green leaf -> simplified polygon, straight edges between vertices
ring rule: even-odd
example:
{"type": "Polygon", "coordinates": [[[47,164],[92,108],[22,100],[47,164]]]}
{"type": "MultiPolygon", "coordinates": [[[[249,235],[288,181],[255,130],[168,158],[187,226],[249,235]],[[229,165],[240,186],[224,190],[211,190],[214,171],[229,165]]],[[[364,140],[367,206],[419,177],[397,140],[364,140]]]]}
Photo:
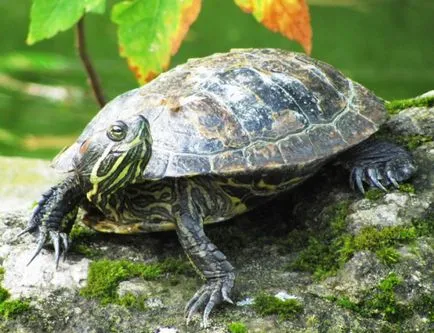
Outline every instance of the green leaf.
{"type": "Polygon", "coordinates": [[[29,33],[27,37],[27,43],[31,45],[41,40],[50,38],[57,34],[60,31],[64,31],[75,25],[85,12],[103,13],[105,9],[105,0],[33,0],[33,3],[30,16],[30,22],[29,33]]]}
{"type": "Polygon", "coordinates": [[[117,4],[113,7],[112,14],[112,21],[118,25],[118,34],[121,56],[125,57],[131,70],[134,72],[139,82],[144,83],[149,81],[163,71],[168,68],[171,56],[177,52],[190,26],[196,19],[200,11],[201,4],[201,0],[136,0],[132,1],[124,1],[117,4]]]}

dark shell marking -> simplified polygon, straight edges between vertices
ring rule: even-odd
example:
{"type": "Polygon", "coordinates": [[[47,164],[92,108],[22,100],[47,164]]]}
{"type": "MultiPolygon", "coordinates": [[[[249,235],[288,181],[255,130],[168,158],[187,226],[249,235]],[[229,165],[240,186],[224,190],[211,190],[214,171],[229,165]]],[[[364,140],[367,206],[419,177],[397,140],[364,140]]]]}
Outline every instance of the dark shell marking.
{"type": "Polygon", "coordinates": [[[161,75],[149,84],[120,96],[105,107],[88,126],[75,144],[57,158],[56,164],[61,168],[68,167],[70,157],[77,153],[77,147],[93,132],[106,129],[107,125],[116,120],[127,118],[139,113],[149,120],[153,142],[153,153],[143,176],[147,179],[189,176],[202,174],[227,175],[270,170],[294,166],[302,167],[310,164],[321,165],[326,159],[364,140],[376,131],[386,115],[383,102],[362,86],[346,78],[338,71],[329,65],[300,54],[271,49],[245,49],[192,60],[161,75]]]}

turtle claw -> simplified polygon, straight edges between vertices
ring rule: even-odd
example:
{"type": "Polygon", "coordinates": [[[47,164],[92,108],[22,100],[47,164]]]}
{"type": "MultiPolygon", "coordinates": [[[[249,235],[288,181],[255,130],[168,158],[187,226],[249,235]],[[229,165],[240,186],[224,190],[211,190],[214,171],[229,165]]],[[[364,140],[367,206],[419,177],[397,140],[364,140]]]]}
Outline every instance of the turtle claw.
{"type": "Polygon", "coordinates": [[[389,170],[386,171],[386,174],[387,178],[394,187],[398,189],[399,188],[399,184],[395,178],[394,177],[393,171],[389,169],[389,170]]]}
{"type": "Polygon", "coordinates": [[[46,241],[47,237],[47,231],[45,227],[41,226],[39,229],[39,235],[37,241],[37,245],[35,250],[31,258],[27,264],[27,266],[30,265],[33,260],[38,256],[42,249],[46,241]]]}
{"type": "Polygon", "coordinates": [[[363,169],[358,167],[356,167],[352,169],[350,176],[350,186],[352,190],[355,190],[356,185],[357,187],[357,188],[363,195],[365,192],[363,184],[363,169]]]}
{"type": "Polygon", "coordinates": [[[17,239],[23,236],[24,234],[33,232],[36,228],[36,226],[29,226],[27,227],[16,235],[14,239],[16,240],[17,239]]]}
{"type": "Polygon", "coordinates": [[[27,266],[31,264],[35,258],[39,255],[43,247],[49,238],[50,238],[54,248],[55,252],[55,256],[56,270],[58,267],[59,263],[62,253],[65,259],[66,252],[69,246],[68,236],[64,233],[53,230],[49,230],[44,226],[39,226],[39,235],[37,241],[37,245],[35,250],[31,258],[27,264],[27,266]]]}
{"type": "Polygon", "coordinates": [[[381,184],[379,180],[379,176],[377,170],[374,168],[368,168],[367,170],[367,174],[368,178],[374,186],[380,189],[385,192],[388,192],[386,188],[381,184]]]}
{"type": "Polygon", "coordinates": [[[399,184],[393,176],[393,172],[387,169],[387,166],[379,165],[364,168],[359,166],[353,168],[350,175],[350,186],[354,191],[356,187],[362,194],[366,193],[362,182],[364,182],[385,192],[389,192],[385,186],[392,184],[396,187],[399,187],[399,184]]]}
{"type": "Polygon", "coordinates": [[[204,308],[201,326],[204,328],[208,327],[208,321],[209,315],[215,306],[225,301],[233,304],[233,301],[228,297],[233,286],[235,276],[232,272],[222,277],[209,279],[195,294],[187,304],[185,308],[187,326],[190,322],[192,317],[199,309],[204,308]]]}

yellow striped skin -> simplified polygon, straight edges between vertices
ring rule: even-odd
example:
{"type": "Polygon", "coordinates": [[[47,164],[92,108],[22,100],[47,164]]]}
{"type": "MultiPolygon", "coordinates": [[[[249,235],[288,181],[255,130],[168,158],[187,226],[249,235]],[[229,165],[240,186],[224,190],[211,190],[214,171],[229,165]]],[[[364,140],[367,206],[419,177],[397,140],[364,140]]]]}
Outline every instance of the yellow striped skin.
{"type": "MultiPolygon", "coordinates": [[[[123,234],[146,233],[172,230],[176,230],[177,209],[179,202],[175,189],[176,178],[167,178],[159,181],[146,181],[128,186],[113,201],[118,205],[106,209],[103,214],[89,212],[83,222],[97,231],[123,234]]],[[[290,178],[279,184],[265,183],[264,179],[255,180],[253,176],[249,179],[244,179],[204,176],[187,178],[187,189],[189,210],[198,212],[200,221],[204,224],[210,224],[224,221],[248,211],[272,198],[283,191],[289,190],[311,176],[308,174],[302,177],[290,178]]]]}

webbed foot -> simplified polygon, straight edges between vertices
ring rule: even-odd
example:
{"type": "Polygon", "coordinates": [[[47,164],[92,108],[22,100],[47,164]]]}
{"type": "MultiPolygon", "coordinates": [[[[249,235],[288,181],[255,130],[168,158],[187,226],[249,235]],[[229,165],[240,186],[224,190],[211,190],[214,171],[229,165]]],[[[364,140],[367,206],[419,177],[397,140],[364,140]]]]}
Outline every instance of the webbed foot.
{"type": "Polygon", "coordinates": [[[185,313],[187,324],[188,325],[193,315],[201,309],[203,308],[202,327],[207,327],[209,315],[215,306],[225,301],[232,304],[233,302],[229,296],[234,284],[235,275],[233,273],[229,273],[223,277],[208,279],[206,283],[199,289],[187,304],[185,309],[185,313]]]}

